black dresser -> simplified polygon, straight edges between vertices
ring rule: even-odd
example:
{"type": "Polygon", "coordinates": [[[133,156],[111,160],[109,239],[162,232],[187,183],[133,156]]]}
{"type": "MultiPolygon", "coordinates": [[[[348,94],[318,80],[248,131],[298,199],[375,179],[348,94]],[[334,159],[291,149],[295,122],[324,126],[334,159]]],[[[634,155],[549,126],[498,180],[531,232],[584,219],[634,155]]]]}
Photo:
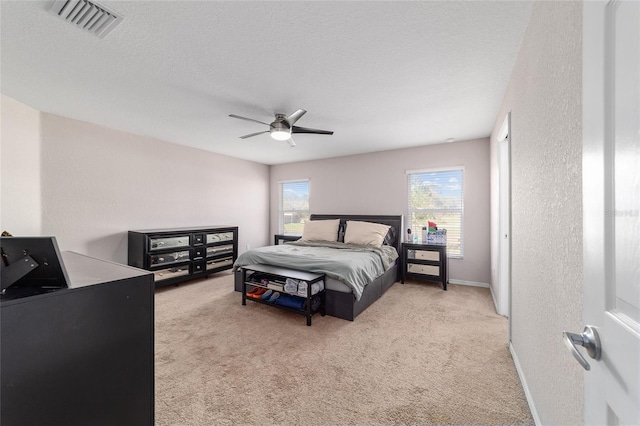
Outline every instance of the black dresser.
{"type": "Polygon", "coordinates": [[[231,268],[237,257],[238,247],[238,226],[216,226],[141,230],[128,232],[128,265],[148,270],[154,273],[156,286],[174,284],[194,278],[202,277],[231,268]]]}

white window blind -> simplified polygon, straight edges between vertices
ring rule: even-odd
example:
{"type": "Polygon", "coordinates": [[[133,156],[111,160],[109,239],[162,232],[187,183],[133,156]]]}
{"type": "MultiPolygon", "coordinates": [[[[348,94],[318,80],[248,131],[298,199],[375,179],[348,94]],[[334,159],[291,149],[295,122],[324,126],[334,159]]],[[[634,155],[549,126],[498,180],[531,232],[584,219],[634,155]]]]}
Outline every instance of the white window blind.
{"type": "Polygon", "coordinates": [[[280,182],[280,233],[286,235],[301,235],[303,231],[304,223],[309,220],[309,180],[301,180],[295,181],[280,182]]]}
{"type": "Polygon", "coordinates": [[[455,169],[412,172],[408,172],[408,227],[421,238],[422,227],[428,227],[428,221],[435,222],[438,229],[447,229],[447,252],[449,257],[463,257],[463,193],[464,168],[455,169]]]}

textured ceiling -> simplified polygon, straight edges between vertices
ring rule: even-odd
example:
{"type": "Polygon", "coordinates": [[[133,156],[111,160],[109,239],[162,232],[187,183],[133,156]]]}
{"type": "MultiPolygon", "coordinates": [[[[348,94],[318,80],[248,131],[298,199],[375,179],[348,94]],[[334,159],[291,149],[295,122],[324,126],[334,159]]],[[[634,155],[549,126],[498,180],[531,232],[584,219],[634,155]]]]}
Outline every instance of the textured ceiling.
{"type": "Polygon", "coordinates": [[[77,28],[48,12],[53,1],[0,1],[1,92],[39,110],[163,140],[267,164],[275,164],[438,143],[450,137],[459,140],[487,137],[493,126],[532,8],[531,1],[415,2],[330,2],[104,1],[104,5],[125,16],[123,20],[104,40],[77,28]],[[289,114],[299,108],[309,111],[296,125],[335,131],[334,136],[296,135],[296,149],[265,134],[242,141],[239,136],[268,129],[260,124],[230,118],[227,114],[236,114],[271,123],[274,113],[289,114]]]}

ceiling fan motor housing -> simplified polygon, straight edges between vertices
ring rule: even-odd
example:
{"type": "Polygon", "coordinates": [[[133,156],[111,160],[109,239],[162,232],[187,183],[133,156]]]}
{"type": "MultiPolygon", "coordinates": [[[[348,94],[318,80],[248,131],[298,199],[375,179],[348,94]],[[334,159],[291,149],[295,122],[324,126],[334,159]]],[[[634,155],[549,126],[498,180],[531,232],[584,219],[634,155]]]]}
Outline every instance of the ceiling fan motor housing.
{"type": "Polygon", "coordinates": [[[276,114],[276,120],[270,124],[270,132],[273,137],[278,140],[285,140],[289,138],[291,134],[291,126],[287,120],[285,115],[281,114],[276,114]]]}

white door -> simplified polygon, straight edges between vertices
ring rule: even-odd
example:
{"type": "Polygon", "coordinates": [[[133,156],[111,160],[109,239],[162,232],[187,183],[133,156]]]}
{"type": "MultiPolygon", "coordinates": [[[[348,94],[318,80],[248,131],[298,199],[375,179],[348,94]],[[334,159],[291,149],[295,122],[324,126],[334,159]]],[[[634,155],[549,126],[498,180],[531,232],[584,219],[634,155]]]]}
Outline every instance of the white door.
{"type": "Polygon", "coordinates": [[[585,373],[585,424],[640,425],[640,132],[640,2],[634,1],[584,1],[583,12],[583,190],[584,288],[583,311],[584,323],[594,327],[600,339],[601,354],[599,361],[586,357],[591,369],[585,373]]]}
{"type": "Polygon", "coordinates": [[[498,174],[499,200],[499,225],[498,248],[498,313],[502,315],[510,317],[510,279],[511,263],[510,256],[511,252],[510,245],[511,227],[510,223],[511,213],[510,180],[510,114],[509,112],[498,135],[498,158],[499,170],[498,174]]]}

